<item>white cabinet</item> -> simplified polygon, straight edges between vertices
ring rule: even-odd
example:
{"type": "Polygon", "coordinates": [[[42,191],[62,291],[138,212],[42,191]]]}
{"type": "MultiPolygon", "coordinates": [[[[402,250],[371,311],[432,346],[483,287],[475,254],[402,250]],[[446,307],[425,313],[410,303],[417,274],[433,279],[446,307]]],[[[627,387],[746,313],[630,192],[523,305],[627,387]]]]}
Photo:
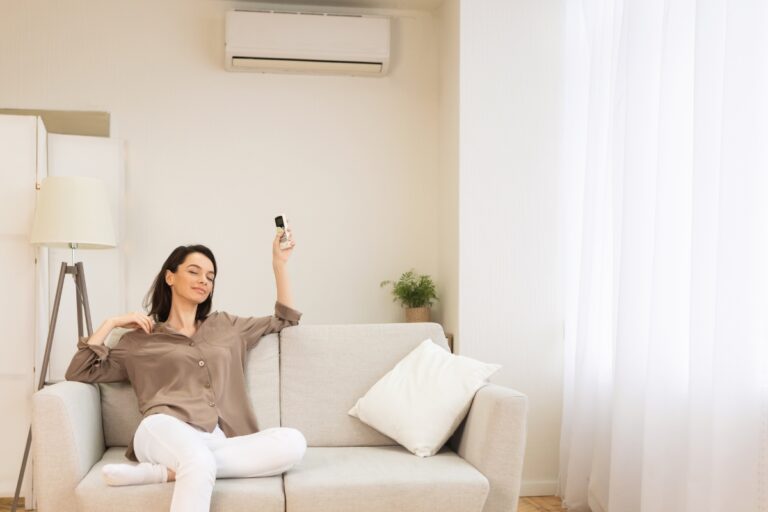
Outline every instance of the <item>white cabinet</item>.
{"type": "MultiPolygon", "coordinates": [[[[7,420],[0,423],[0,458],[4,463],[0,468],[0,496],[10,496],[14,493],[31,417],[31,396],[34,389],[35,347],[48,328],[37,324],[37,317],[44,311],[36,312],[38,306],[47,310],[45,303],[38,303],[38,294],[47,295],[47,268],[45,264],[45,249],[35,249],[29,242],[29,232],[33,218],[36,194],[36,184],[46,176],[46,131],[39,117],[0,115],[0,264],[3,286],[0,295],[0,318],[3,333],[0,337],[0,408],[7,420]]],[[[28,467],[22,494],[29,499],[30,493],[30,472],[28,467]]]]}

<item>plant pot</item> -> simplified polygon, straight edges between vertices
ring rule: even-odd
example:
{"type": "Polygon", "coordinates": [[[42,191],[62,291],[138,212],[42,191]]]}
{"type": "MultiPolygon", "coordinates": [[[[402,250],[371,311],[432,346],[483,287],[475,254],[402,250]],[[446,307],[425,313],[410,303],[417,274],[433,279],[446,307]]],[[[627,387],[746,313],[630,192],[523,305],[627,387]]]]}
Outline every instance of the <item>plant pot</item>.
{"type": "Polygon", "coordinates": [[[405,308],[407,322],[430,322],[430,307],[426,306],[425,307],[411,308],[405,308]]]}

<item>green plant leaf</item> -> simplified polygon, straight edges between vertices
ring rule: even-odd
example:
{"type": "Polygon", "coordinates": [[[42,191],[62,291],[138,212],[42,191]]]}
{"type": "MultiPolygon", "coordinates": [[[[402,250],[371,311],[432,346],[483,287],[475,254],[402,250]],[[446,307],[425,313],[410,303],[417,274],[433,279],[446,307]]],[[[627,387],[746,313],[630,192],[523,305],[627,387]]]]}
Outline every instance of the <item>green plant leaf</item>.
{"type": "Polygon", "coordinates": [[[438,300],[434,283],[429,275],[417,275],[414,269],[403,273],[397,281],[386,280],[381,282],[380,287],[392,284],[393,288],[392,292],[394,297],[392,301],[399,302],[404,307],[413,308],[418,307],[431,306],[433,302],[438,300]]]}

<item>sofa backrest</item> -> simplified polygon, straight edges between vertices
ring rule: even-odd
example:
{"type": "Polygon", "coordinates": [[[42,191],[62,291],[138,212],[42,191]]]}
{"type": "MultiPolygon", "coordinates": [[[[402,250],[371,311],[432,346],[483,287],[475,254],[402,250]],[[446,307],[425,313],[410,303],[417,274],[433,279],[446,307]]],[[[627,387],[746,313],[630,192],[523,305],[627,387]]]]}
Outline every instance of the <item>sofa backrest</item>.
{"type": "Polygon", "coordinates": [[[389,323],[391,324],[303,325],[285,328],[280,334],[280,398],[281,426],[297,428],[303,433],[310,446],[360,446],[395,445],[394,441],[347,414],[359,398],[398,362],[428,337],[448,351],[448,345],[441,326],[436,323],[389,323]]]}
{"type": "MultiPolygon", "coordinates": [[[[246,365],[246,376],[250,400],[260,429],[280,426],[279,393],[279,343],[278,334],[270,334],[262,338],[248,354],[246,365]]],[[[119,383],[100,384],[103,426],[106,446],[126,446],[130,441],[141,419],[136,396],[130,384],[126,382],[119,383]]]]}

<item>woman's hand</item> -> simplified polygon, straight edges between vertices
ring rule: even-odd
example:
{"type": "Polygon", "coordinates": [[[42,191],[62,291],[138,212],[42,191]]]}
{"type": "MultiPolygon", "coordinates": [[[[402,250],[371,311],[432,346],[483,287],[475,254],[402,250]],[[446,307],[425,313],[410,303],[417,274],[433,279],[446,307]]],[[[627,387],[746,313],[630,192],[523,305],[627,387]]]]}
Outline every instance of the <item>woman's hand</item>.
{"type": "MultiPolygon", "coordinates": [[[[140,328],[149,333],[153,330],[154,324],[154,320],[149,316],[139,313],[130,313],[123,315],[110,318],[104,321],[100,327],[87,338],[88,345],[103,345],[111,331],[117,327],[136,328],[140,328]]],[[[86,339],[81,337],[81,341],[86,339]]]]}
{"type": "Polygon", "coordinates": [[[280,249],[280,243],[281,233],[277,232],[273,242],[273,267],[277,265],[284,265],[287,261],[295,245],[295,241],[293,237],[293,233],[289,228],[288,232],[290,235],[290,246],[285,249],[280,249]]]}
{"type": "Polygon", "coordinates": [[[154,327],[155,322],[152,318],[141,313],[134,312],[111,318],[110,320],[112,327],[139,328],[143,330],[147,333],[151,333],[154,327]]]}

